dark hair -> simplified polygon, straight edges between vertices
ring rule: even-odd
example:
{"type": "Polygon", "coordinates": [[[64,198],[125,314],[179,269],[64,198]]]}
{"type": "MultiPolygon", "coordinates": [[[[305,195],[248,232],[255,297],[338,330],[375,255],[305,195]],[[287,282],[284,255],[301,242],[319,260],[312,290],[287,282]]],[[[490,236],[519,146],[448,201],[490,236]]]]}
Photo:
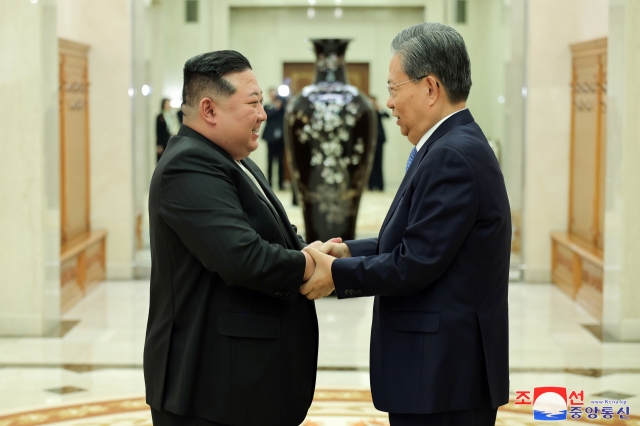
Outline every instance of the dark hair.
{"type": "Polygon", "coordinates": [[[252,68],[247,58],[238,52],[231,50],[222,50],[206,53],[195,56],[186,61],[183,71],[183,104],[194,108],[206,93],[211,96],[218,96],[227,97],[235,93],[236,89],[233,85],[223,78],[226,74],[244,71],[252,68]]]}
{"type": "Polygon", "coordinates": [[[392,42],[391,47],[392,54],[399,54],[402,60],[402,69],[410,79],[418,79],[433,73],[442,81],[450,102],[455,103],[465,101],[468,97],[472,83],[471,78],[470,61],[463,38],[457,31],[447,25],[436,23],[421,23],[408,28],[399,33],[392,42]]]}
{"type": "Polygon", "coordinates": [[[161,114],[164,110],[164,106],[165,102],[169,101],[170,103],[170,99],[166,98],[163,98],[161,102],[161,114]]]}

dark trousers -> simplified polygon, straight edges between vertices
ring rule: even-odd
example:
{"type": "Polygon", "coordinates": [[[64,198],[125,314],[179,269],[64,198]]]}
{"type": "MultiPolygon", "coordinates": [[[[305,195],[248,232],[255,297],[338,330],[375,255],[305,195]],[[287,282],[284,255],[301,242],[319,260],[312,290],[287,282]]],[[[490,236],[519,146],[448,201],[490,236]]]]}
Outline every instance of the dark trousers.
{"type": "Polygon", "coordinates": [[[383,150],[383,142],[378,141],[375,151],[371,173],[369,178],[368,187],[371,190],[379,189],[380,191],[384,191],[384,184],[382,166],[383,158],[382,160],[383,150]]]}
{"type": "Polygon", "coordinates": [[[494,426],[496,421],[497,409],[489,408],[483,408],[479,409],[428,414],[399,414],[389,413],[390,426],[494,426]]]}
{"type": "Polygon", "coordinates": [[[182,416],[165,411],[161,411],[151,408],[152,420],[154,426],[228,426],[223,424],[213,422],[203,419],[194,417],[182,416]]]}
{"type": "Polygon", "coordinates": [[[269,185],[274,188],[272,181],[272,171],[273,163],[277,161],[278,165],[278,188],[282,190],[283,189],[284,171],[284,140],[280,138],[280,140],[272,142],[268,142],[268,160],[267,177],[269,185]]]}

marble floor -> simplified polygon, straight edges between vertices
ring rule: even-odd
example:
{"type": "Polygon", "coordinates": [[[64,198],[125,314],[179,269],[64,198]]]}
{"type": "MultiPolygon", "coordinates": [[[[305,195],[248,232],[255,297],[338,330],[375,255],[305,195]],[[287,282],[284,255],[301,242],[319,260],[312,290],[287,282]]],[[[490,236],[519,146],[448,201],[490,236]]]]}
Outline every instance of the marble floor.
{"type": "MultiPolygon", "coordinates": [[[[34,338],[0,338],[0,426],[48,424],[65,425],[151,425],[149,414],[144,401],[144,384],[141,366],[149,296],[148,280],[108,281],[98,286],[84,299],[64,314],[60,329],[52,337],[34,338]]],[[[510,353],[512,402],[499,411],[497,425],[524,425],[545,424],[533,421],[531,406],[514,404],[519,391],[532,391],[535,387],[556,386],[584,392],[585,407],[593,400],[609,399],[626,400],[632,419],[614,422],[597,419],[566,420],[566,424],[599,424],[640,425],[640,343],[601,342],[597,335],[597,321],[552,284],[514,283],[510,283],[510,353]]],[[[303,426],[362,426],[387,425],[386,417],[371,405],[368,378],[368,352],[372,305],[372,298],[341,300],[326,298],[317,302],[320,330],[320,351],[316,399],[303,426]]],[[[389,194],[367,193],[367,215],[359,224],[359,235],[368,236],[381,222],[391,200],[389,194]],[[379,217],[371,212],[379,209],[379,217]]],[[[288,206],[292,222],[301,224],[301,213],[288,206]]]]}

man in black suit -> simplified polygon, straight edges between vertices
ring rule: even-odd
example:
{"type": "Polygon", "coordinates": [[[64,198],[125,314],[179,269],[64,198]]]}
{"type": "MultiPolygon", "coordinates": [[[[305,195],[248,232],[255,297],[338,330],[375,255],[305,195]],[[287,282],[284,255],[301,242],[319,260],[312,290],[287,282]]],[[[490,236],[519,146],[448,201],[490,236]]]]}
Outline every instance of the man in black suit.
{"type": "Polygon", "coordinates": [[[262,137],[267,142],[268,150],[268,154],[267,177],[269,185],[273,188],[273,163],[277,161],[278,167],[278,189],[284,190],[284,135],[283,130],[285,109],[284,100],[278,96],[275,88],[270,88],[269,93],[271,103],[264,108],[268,119],[262,137]]]}
{"type": "Polygon", "coordinates": [[[318,331],[314,303],[298,294],[303,281],[309,278],[314,268],[312,258],[301,250],[305,245],[257,166],[247,156],[257,148],[259,128],[266,117],[262,104],[262,93],[247,58],[235,51],[216,51],[191,58],[185,63],[183,94],[184,123],[177,136],[171,138],[152,178],[149,203],[152,264],[150,305],[144,356],[146,396],[156,426],[171,425],[297,426],[303,421],[313,398],[317,363],[318,331]]]}
{"type": "Polygon", "coordinates": [[[384,191],[383,166],[383,146],[386,141],[386,136],[382,120],[390,117],[389,114],[380,108],[378,104],[376,96],[369,96],[370,100],[374,108],[377,119],[377,139],[371,172],[368,183],[369,190],[377,190],[384,191]]]}
{"type": "Polygon", "coordinates": [[[378,409],[389,412],[391,426],[419,425],[478,426],[495,425],[497,407],[509,400],[508,329],[508,279],[511,229],[510,210],[503,177],[496,158],[480,128],[465,105],[471,86],[469,59],[463,39],[455,30],[442,24],[424,23],[405,29],[393,40],[388,82],[389,96],[387,103],[401,130],[414,146],[407,164],[406,173],[377,238],[324,244],[319,251],[306,248],[316,260],[316,270],[311,280],[300,289],[310,299],[317,299],[334,287],[339,298],[375,296],[371,339],[370,372],[373,401],[378,409]]]}

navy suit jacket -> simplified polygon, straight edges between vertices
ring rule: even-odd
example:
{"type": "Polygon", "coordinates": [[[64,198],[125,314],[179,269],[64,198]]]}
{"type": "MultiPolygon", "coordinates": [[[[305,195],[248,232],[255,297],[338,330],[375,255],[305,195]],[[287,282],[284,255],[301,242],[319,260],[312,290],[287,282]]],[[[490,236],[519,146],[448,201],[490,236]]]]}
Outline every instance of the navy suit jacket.
{"type": "Polygon", "coordinates": [[[370,377],[374,404],[379,410],[395,413],[431,413],[501,406],[509,401],[508,333],[508,281],[511,233],[510,209],[503,177],[496,158],[485,137],[467,109],[448,118],[423,145],[406,174],[384,221],[378,238],[347,241],[352,257],[333,261],[332,272],[338,298],[375,296],[370,353],[370,377]]]}

